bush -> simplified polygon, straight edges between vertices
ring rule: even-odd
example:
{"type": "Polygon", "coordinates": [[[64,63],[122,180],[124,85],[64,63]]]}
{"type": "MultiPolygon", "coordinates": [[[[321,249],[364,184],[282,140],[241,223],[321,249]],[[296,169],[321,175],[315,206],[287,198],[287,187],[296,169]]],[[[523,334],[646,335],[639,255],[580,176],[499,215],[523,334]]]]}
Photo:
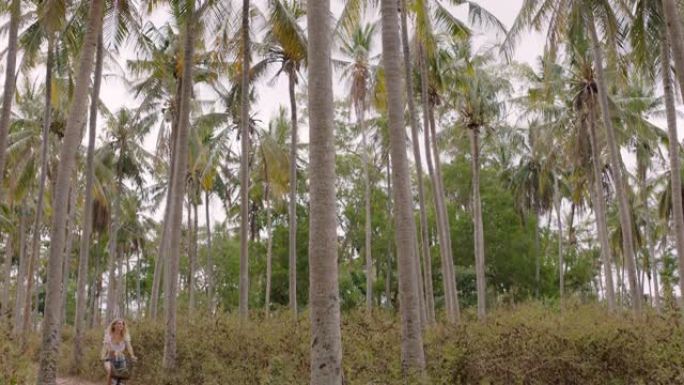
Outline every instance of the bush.
{"type": "MultiPolygon", "coordinates": [[[[678,315],[667,317],[650,313],[639,319],[633,319],[628,313],[611,315],[597,305],[567,305],[564,312],[538,304],[528,304],[514,309],[495,311],[483,322],[477,322],[468,312],[464,316],[467,320],[458,326],[439,324],[425,333],[425,347],[429,384],[606,384],[611,385],[644,384],[684,384],[684,336],[678,315]]],[[[134,347],[140,360],[130,385],[192,384],[307,384],[309,373],[309,321],[306,313],[294,321],[286,310],[267,319],[256,314],[248,323],[241,323],[235,316],[223,316],[216,319],[179,319],[177,338],[177,366],[172,373],[165,373],[161,366],[163,353],[164,331],[162,322],[130,322],[134,347]]],[[[347,384],[403,384],[400,362],[400,322],[397,314],[379,310],[368,316],[361,310],[343,314],[343,363],[347,384]]],[[[103,330],[94,330],[87,334],[84,376],[93,380],[102,380],[104,372],[98,357],[103,330]]],[[[0,341],[0,374],[19,373],[30,365],[7,341],[0,341]],[[7,362],[15,362],[14,369],[8,369],[7,362]]],[[[73,333],[64,331],[60,368],[63,373],[69,368],[73,333]]]]}

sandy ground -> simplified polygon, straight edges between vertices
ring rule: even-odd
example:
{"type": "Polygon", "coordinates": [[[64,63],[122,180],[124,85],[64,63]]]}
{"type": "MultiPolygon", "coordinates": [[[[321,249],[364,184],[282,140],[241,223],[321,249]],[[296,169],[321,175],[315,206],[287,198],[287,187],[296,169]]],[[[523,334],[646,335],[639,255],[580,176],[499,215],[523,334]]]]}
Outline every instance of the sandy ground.
{"type": "Polygon", "coordinates": [[[58,378],[57,381],[57,385],[102,385],[90,382],[80,379],[72,377],[68,378],[58,378]]]}

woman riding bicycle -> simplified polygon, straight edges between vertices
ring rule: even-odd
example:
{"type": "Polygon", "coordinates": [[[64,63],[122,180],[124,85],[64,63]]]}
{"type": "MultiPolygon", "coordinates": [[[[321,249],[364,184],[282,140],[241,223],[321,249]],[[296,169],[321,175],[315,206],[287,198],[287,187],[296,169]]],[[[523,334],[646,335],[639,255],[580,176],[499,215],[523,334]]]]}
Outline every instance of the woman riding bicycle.
{"type": "Polygon", "coordinates": [[[130,335],[123,319],[115,319],[110,324],[105,331],[101,354],[101,358],[104,362],[104,366],[107,373],[107,377],[108,385],[112,385],[112,377],[113,365],[118,365],[125,362],[125,352],[127,351],[130,357],[133,361],[137,360],[132,347],[131,342],[130,335]]]}

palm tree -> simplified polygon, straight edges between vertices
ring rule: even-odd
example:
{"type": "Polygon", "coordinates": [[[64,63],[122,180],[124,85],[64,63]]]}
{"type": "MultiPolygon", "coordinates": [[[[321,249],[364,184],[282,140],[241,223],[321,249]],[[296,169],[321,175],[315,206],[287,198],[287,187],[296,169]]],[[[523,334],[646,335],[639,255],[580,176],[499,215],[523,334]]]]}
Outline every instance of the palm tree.
{"type": "Polygon", "coordinates": [[[298,126],[297,109],[295,93],[298,80],[298,73],[302,65],[306,65],[307,53],[307,43],[305,33],[297,23],[306,13],[298,1],[276,0],[269,0],[270,14],[268,22],[268,30],[264,43],[265,57],[261,62],[254,64],[254,71],[259,72],[273,64],[280,64],[276,77],[284,73],[287,77],[290,103],[291,123],[290,162],[289,230],[289,303],[294,315],[297,315],[296,278],[296,233],[297,229],[296,208],[297,186],[297,166],[298,126]]]}
{"type": "Polygon", "coordinates": [[[366,260],[366,305],[369,311],[372,307],[372,289],[373,283],[371,245],[371,187],[369,171],[370,166],[366,119],[365,115],[368,108],[368,98],[372,72],[372,66],[370,54],[375,33],[375,24],[368,24],[364,26],[358,25],[355,29],[351,30],[341,43],[341,52],[346,58],[335,63],[343,67],[343,76],[349,78],[351,83],[349,94],[351,102],[354,108],[358,128],[362,136],[361,148],[365,189],[364,197],[365,201],[365,241],[364,252],[366,260]]]}
{"type": "Polygon", "coordinates": [[[682,94],[684,97],[684,44],[682,40],[682,31],[680,6],[673,0],[662,0],[662,15],[665,17],[659,17],[656,23],[660,25],[664,22],[664,30],[660,37],[660,44],[670,47],[674,56],[675,72],[679,82],[682,94]]]}
{"type": "Polygon", "coordinates": [[[309,68],[308,97],[310,132],[310,187],[309,264],[311,320],[311,350],[310,383],[314,385],[339,385],[343,384],[342,361],[342,344],[341,340],[337,250],[337,228],[334,123],[331,51],[330,0],[307,1],[307,18],[309,45],[308,56],[309,68]]]}
{"type": "Polygon", "coordinates": [[[413,372],[423,372],[425,365],[420,318],[418,278],[415,266],[415,237],[416,233],[412,210],[412,200],[409,184],[409,175],[403,119],[404,108],[403,91],[403,80],[400,58],[399,28],[396,1],[384,0],[381,3],[382,28],[383,66],[385,70],[387,93],[387,101],[390,131],[390,147],[392,163],[392,176],[394,183],[394,205],[395,239],[397,247],[399,274],[399,291],[401,308],[402,328],[402,367],[408,376],[413,372]]]}
{"type": "Polygon", "coordinates": [[[426,317],[427,324],[434,324],[435,320],[435,311],[433,281],[432,270],[432,258],[430,254],[429,234],[425,201],[423,169],[419,140],[417,115],[414,96],[414,88],[411,81],[413,72],[412,68],[408,34],[408,12],[406,0],[401,0],[400,4],[401,12],[401,25],[403,58],[405,70],[406,88],[408,109],[411,129],[411,139],[414,159],[416,166],[420,221],[421,241],[421,252],[423,259],[423,281],[425,289],[426,317]]]}
{"type": "Polygon", "coordinates": [[[456,94],[450,98],[459,114],[459,120],[458,125],[467,130],[470,142],[470,152],[472,175],[472,184],[471,207],[473,217],[475,262],[478,310],[478,318],[484,319],[486,311],[486,294],[484,236],[480,190],[480,137],[482,129],[494,129],[504,111],[504,105],[500,98],[512,88],[505,78],[496,75],[497,68],[485,67],[490,59],[486,56],[473,56],[470,52],[469,44],[460,44],[456,43],[453,47],[456,55],[438,55],[450,62],[457,62],[460,57],[464,66],[455,66],[452,78],[454,86],[449,89],[456,94]]]}
{"type": "Polygon", "coordinates": [[[239,286],[240,290],[239,301],[239,312],[242,319],[248,319],[248,289],[249,285],[248,254],[249,196],[249,156],[250,142],[249,91],[250,45],[249,15],[250,5],[250,0],[243,0],[241,34],[241,89],[240,129],[241,145],[240,179],[241,193],[240,213],[241,217],[240,230],[240,273],[239,286]]]}
{"type": "Polygon", "coordinates": [[[641,312],[642,297],[637,278],[630,206],[627,194],[627,183],[616,138],[614,125],[612,120],[603,60],[604,52],[597,30],[597,21],[605,33],[605,41],[609,42],[608,48],[613,50],[620,38],[621,19],[612,6],[611,2],[606,0],[595,1],[577,0],[525,0],[503,47],[510,50],[521,32],[531,27],[538,29],[548,26],[548,50],[555,53],[561,39],[567,39],[571,45],[584,38],[584,34],[588,32],[594,67],[596,82],[596,93],[605,131],[611,169],[615,177],[615,187],[618,204],[623,247],[629,279],[633,310],[637,314],[641,312]],[[549,9],[557,9],[557,12],[545,12],[549,9]]]}
{"type": "Polygon", "coordinates": [[[55,383],[56,375],[56,360],[59,347],[60,305],[60,289],[62,274],[62,261],[66,226],[69,189],[69,183],[71,176],[86,114],[88,92],[93,65],[93,57],[97,44],[97,40],[102,23],[104,7],[104,0],[92,0],[87,23],[87,27],[78,68],[73,96],[73,100],[64,132],[64,137],[54,190],[53,205],[54,209],[48,267],[46,305],[38,377],[39,383],[50,384],[55,383]]]}
{"type": "Polygon", "coordinates": [[[5,67],[4,87],[3,90],[2,109],[0,112],[0,173],[4,173],[5,153],[5,149],[7,146],[7,139],[9,128],[12,104],[16,83],[16,62],[18,47],[18,32],[21,16],[21,0],[12,0],[9,6],[10,18],[7,51],[7,63],[5,67]]]}

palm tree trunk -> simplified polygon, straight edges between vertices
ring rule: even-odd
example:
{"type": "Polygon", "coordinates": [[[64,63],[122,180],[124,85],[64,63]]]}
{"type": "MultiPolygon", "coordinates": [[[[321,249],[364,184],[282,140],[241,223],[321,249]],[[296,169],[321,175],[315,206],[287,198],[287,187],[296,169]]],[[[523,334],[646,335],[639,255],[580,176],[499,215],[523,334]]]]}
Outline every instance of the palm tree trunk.
{"type": "Polygon", "coordinates": [[[427,67],[423,64],[424,60],[423,47],[419,45],[419,52],[421,76],[421,96],[423,112],[424,136],[424,143],[425,147],[427,168],[433,185],[433,199],[435,207],[437,229],[440,249],[442,274],[444,290],[444,300],[448,320],[453,323],[457,322],[456,312],[453,307],[454,301],[449,270],[447,264],[449,259],[445,235],[443,218],[440,203],[438,196],[438,183],[433,164],[433,159],[431,151],[429,120],[429,109],[427,93],[427,67]]]}
{"type": "Polygon", "coordinates": [[[137,318],[140,319],[142,318],[142,301],[141,284],[142,264],[142,260],[144,257],[144,249],[145,248],[141,247],[138,253],[137,257],[137,261],[136,288],[136,306],[137,318]]]}
{"type": "Polygon", "coordinates": [[[388,111],[390,134],[390,148],[393,172],[392,177],[395,183],[394,194],[394,206],[395,238],[398,257],[399,279],[399,289],[402,325],[402,368],[405,375],[410,375],[414,372],[423,373],[425,364],[420,317],[418,281],[418,273],[415,268],[416,264],[415,247],[416,232],[413,214],[404,124],[403,80],[400,57],[399,27],[396,1],[381,0],[383,63],[386,73],[388,111]]]}
{"type": "Polygon", "coordinates": [[[189,7],[185,21],[184,58],[180,104],[178,119],[178,131],[176,140],[172,182],[171,199],[168,203],[170,207],[169,219],[170,223],[168,230],[169,242],[169,253],[166,268],[164,306],[166,315],[166,325],[163,360],[163,366],[167,371],[172,372],[176,362],[176,318],[177,304],[176,299],[179,268],[182,215],[186,184],[185,177],[187,170],[188,156],[190,99],[192,95],[193,63],[194,47],[195,9],[193,1],[189,1],[189,7]]]}
{"type": "Polygon", "coordinates": [[[73,101],[67,119],[53,197],[53,218],[48,266],[46,305],[43,326],[43,335],[38,373],[38,383],[48,385],[54,385],[56,380],[56,360],[59,348],[59,301],[62,267],[61,261],[65,238],[65,229],[67,217],[69,186],[76,155],[81,138],[87,110],[88,94],[93,65],[93,57],[97,44],[97,38],[102,25],[104,0],[92,0],[88,20],[88,24],[80,57],[73,95],[73,101]]]}
{"type": "Polygon", "coordinates": [[[486,292],[484,250],[484,239],[481,202],[480,193],[480,172],[479,149],[479,127],[474,127],[468,130],[470,138],[471,146],[472,182],[473,193],[472,198],[472,202],[474,233],[474,242],[476,269],[477,302],[478,304],[477,313],[480,320],[484,319],[486,311],[486,292]]]}
{"type": "Polygon", "coordinates": [[[603,123],[606,133],[606,138],[609,150],[611,168],[615,176],[615,186],[618,203],[623,242],[623,247],[628,273],[633,311],[637,314],[641,314],[642,302],[642,292],[637,282],[631,212],[627,194],[627,182],[624,175],[623,165],[618,145],[616,140],[608,102],[608,92],[603,71],[603,55],[593,16],[590,11],[588,21],[596,70],[596,81],[598,88],[598,97],[603,119],[603,123]]]}
{"type": "Polygon", "coordinates": [[[602,177],[600,161],[600,152],[596,135],[594,106],[590,99],[585,105],[587,116],[588,129],[592,156],[593,185],[590,192],[596,219],[596,224],[601,250],[601,259],[604,267],[606,299],[608,304],[608,309],[613,312],[616,306],[613,279],[611,250],[606,220],[606,205],[602,183],[602,177]]]}
{"type": "Polygon", "coordinates": [[[423,260],[425,302],[427,317],[427,323],[432,326],[435,322],[435,315],[434,292],[432,280],[432,261],[429,248],[428,239],[428,230],[426,209],[425,202],[424,184],[422,161],[419,145],[418,125],[413,86],[409,80],[413,73],[410,56],[407,20],[407,7],[406,0],[400,0],[402,44],[406,84],[406,91],[411,129],[411,139],[414,159],[416,166],[420,216],[420,229],[421,239],[420,248],[423,260]]]}
{"type": "MultiPolygon", "coordinates": [[[[430,138],[434,161],[434,179],[436,183],[435,189],[439,210],[438,218],[441,217],[442,226],[441,227],[443,233],[445,250],[447,258],[445,264],[449,277],[448,282],[451,293],[449,297],[452,302],[451,307],[453,314],[453,322],[459,322],[460,318],[460,307],[458,299],[458,293],[457,284],[455,276],[449,218],[446,206],[442,175],[441,170],[441,162],[437,143],[436,128],[433,106],[429,106],[428,110],[430,138]]],[[[428,154],[427,148],[425,153],[428,154]]]]}
{"type": "Polygon", "coordinates": [[[652,267],[653,287],[654,289],[652,294],[653,296],[653,305],[659,315],[662,311],[662,305],[660,299],[660,291],[658,275],[658,263],[655,252],[655,236],[651,235],[649,246],[649,252],[651,256],[652,260],[652,267]]]}
{"type": "Polygon", "coordinates": [[[207,238],[207,269],[208,293],[208,300],[209,310],[210,314],[213,314],[214,308],[214,273],[212,244],[211,233],[211,223],[209,211],[210,198],[210,194],[208,190],[205,190],[205,210],[207,238]]]}
{"type": "Polygon", "coordinates": [[[190,287],[191,291],[190,304],[191,302],[191,311],[194,311],[195,301],[196,283],[194,283],[194,275],[197,270],[198,254],[198,204],[193,202],[193,209],[194,213],[193,218],[193,235],[192,256],[191,267],[193,274],[193,285],[190,287]]]}
{"type": "Polygon", "coordinates": [[[564,266],[563,243],[563,231],[561,209],[561,196],[559,184],[559,176],[554,177],[554,203],[556,214],[558,230],[558,251],[559,273],[559,296],[561,309],[563,308],[564,290],[565,286],[564,281],[564,266]]]}
{"type": "Polygon", "coordinates": [[[26,287],[28,262],[26,253],[27,249],[26,242],[26,220],[28,216],[26,213],[26,206],[22,203],[20,218],[20,241],[19,264],[16,281],[14,310],[13,317],[13,326],[12,333],[13,337],[18,337],[23,330],[23,312],[27,295],[26,287]]]}
{"type": "Polygon", "coordinates": [[[338,276],[338,256],[335,155],[333,97],[331,56],[332,38],[330,0],[307,1],[308,49],[309,77],[308,92],[310,146],[310,160],[309,164],[310,182],[309,267],[311,323],[311,346],[310,385],[341,385],[343,381],[342,354],[338,276]]]}
{"type": "MultiPolygon", "coordinates": [[[[684,215],[681,190],[682,190],[679,144],[677,134],[677,119],[673,88],[673,81],[670,70],[670,51],[669,46],[670,40],[665,32],[665,41],[661,50],[662,73],[668,129],[670,171],[673,220],[679,268],[679,279],[680,287],[684,287],[684,215]]],[[[680,302],[680,308],[684,310],[684,302],[680,302]]],[[[679,18],[675,23],[678,30],[679,24],[679,18]]]]}
{"type": "Polygon", "coordinates": [[[296,209],[297,179],[297,133],[298,129],[297,116],[297,109],[295,95],[295,88],[296,72],[292,69],[288,71],[290,106],[291,110],[291,133],[290,156],[290,185],[289,208],[289,304],[295,318],[297,314],[296,264],[297,260],[296,251],[297,216],[296,209]]]}
{"type": "Polygon", "coordinates": [[[195,295],[194,288],[195,284],[194,279],[196,264],[196,237],[195,230],[196,216],[193,216],[193,205],[190,198],[188,197],[187,207],[188,211],[188,253],[189,261],[188,284],[188,291],[189,297],[188,308],[189,312],[188,315],[192,315],[194,310],[195,295]]]}
{"type": "Polygon", "coordinates": [[[48,163],[48,153],[49,139],[48,135],[51,119],[52,68],[54,64],[53,37],[49,35],[48,40],[46,71],[46,82],[44,115],[41,136],[41,166],[39,186],[36,208],[31,247],[31,252],[29,258],[26,291],[22,327],[24,338],[30,329],[31,321],[31,312],[32,298],[30,294],[32,292],[34,275],[34,268],[39,253],[42,219],[44,202],[45,188],[47,179],[48,163]]]}
{"type": "Polygon", "coordinates": [[[2,292],[0,301],[0,320],[3,321],[8,320],[11,313],[9,310],[10,305],[9,296],[9,291],[11,276],[11,269],[14,252],[14,247],[12,241],[13,234],[11,232],[6,235],[5,248],[5,254],[2,271],[2,292]]]}
{"type": "MultiPolygon", "coordinates": [[[[388,237],[387,248],[386,268],[385,293],[388,308],[391,308],[391,282],[393,265],[392,267],[392,242],[390,237],[388,237]]],[[[392,185],[391,174],[390,157],[388,153],[386,159],[387,187],[387,213],[392,213],[393,208],[392,201],[392,185]]],[[[392,228],[392,220],[387,220],[387,230],[388,234],[391,234],[392,228]]],[[[433,305],[434,307],[434,300],[433,305]]]]}
{"type": "MultiPolygon", "coordinates": [[[[71,263],[70,259],[73,252],[73,242],[76,216],[76,212],[75,208],[76,202],[77,189],[72,186],[70,194],[70,199],[68,211],[68,219],[66,227],[66,239],[64,253],[62,270],[61,303],[61,317],[60,324],[62,328],[66,324],[67,304],[68,287],[69,281],[71,263]]],[[[73,177],[73,186],[77,186],[77,176],[75,173],[73,177]]]]}
{"type": "Polygon", "coordinates": [[[267,185],[265,189],[265,198],[264,196],[266,207],[267,246],[266,265],[266,281],[265,304],[265,308],[266,316],[269,317],[270,305],[271,284],[272,272],[272,248],[273,244],[272,239],[272,209],[270,199],[269,197],[270,189],[267,181],[267,185]]]}
{"type": "MultiPolygon", "coordinates": [[[[7,138],[9,130],[12,104],[16,87],[16,62],[18,47],[18,32],[21,16],[21,0],[12,0],[10,7],[10,13],[9,32],[7,50],[7,63],[5,69],[5,73],[2,104],[2,109],[0,112],[0,173],[4,172],[5,155],[7,144],[7,138]]],[[[2,193],[0,190],[0,199],[2,199],[2,193]]]]}
{"type": "Polygon", "coordinates": [[[77,298],[75,324],[74,353],[72,367],[75,373],[79,373],[83,359],[83,339],[85,328],[86,296],[86,283],[88,279],[88,268],[92,230],[93,204],[94,164],[94,155],[97,124],[97,107],[101,85],[103,65],[103,34],[99,32],[96,53],[94,81],[92,91],[89,118],[89,132],[86,165],[86,179],[84,207],[84,213],[82,219],[83,228],[81,237],[77,286],[77,298]]]}
{"type": "Polygon", "coordinates": [[[365,212],[364,238],[365,240],[364,251],[366,262],[366,309],[370,312],[372,308],[373,294],[373,278],[372,273],[373,265],[372,260],[371,239],[372,235],[371,230],[371,191],[369,170],[370,166],[369,151],[367,137],[365,117],[365,100],[361,100],[356,107],[356,114],[358,121],[357,123],[362,135],[362,142],[361,147],[363,167],[365,212]]]}
{"type": "MultiPolygon", "coordinates": [[[[684,44],[681,26],[681,15],[677,3],[673,0],[662,0],[663,13],[666,25],[666,30],[663,34],[663,38],[662,45],[671,48],[674,55],[675,73],[679,81],[680,89],[684,98],[684,44]]],[[[671,74],[667,76],[671,77],[671,74]]]]}
{"type": "MultiPolygon", "coordinates": [[[[243,0],[242,21],[242,51],[241,102],[240,127],[241,133],[241,164],[240,168],[241,204],[240,247],[239,309],[241,319],[246,320],[248,316],[249,272],[248,265],[248,235],[249,213],[249,151],[250,147],[249,116],[249,81],[248,70],[250,66],[249,14],[250,0],[243,0]]],[[[296,312],[296,306],[292,299],[295,289],[292,283],[292,263],[290,269],[290,307],[296,312]]]]}
{"type": "Polygon", "coordinates": [[[119,248],[118,243],[118,235],[121,212],[120,208],[121,204],[121,196],[123,192],[122,172],[120,164],[117,168],[116,188],[113,193],[114,195],[110,208],[111,218],[109,243],[108,264],[107,299],[106,321],[109,322],[115,318],[120,316],[120,310],[117,305],[117,285],[116,268],[119,248]]]}

